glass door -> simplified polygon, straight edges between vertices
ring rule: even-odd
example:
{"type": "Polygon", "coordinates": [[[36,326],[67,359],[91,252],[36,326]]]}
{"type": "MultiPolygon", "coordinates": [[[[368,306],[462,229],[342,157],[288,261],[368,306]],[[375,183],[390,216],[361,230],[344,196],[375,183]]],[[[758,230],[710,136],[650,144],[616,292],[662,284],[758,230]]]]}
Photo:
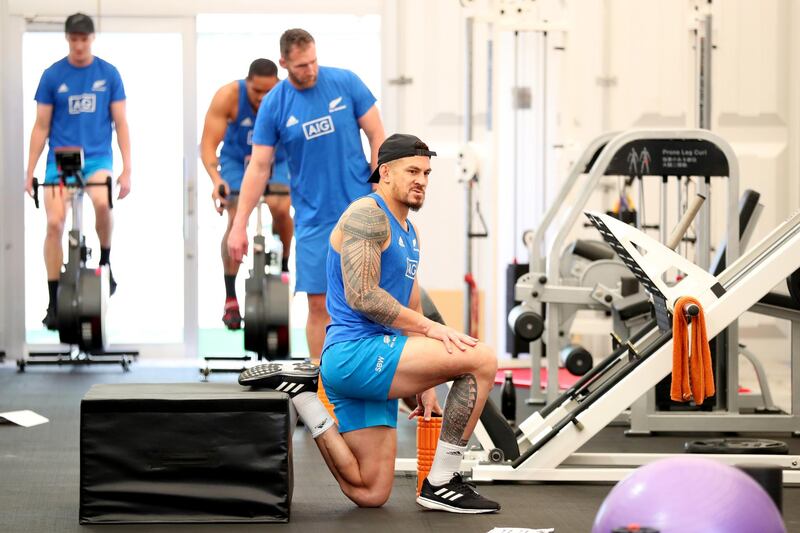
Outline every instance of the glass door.
{"type": "MultiPolygon", "coordinates": [[[[197,100],[198,144],[208,106],[215,92],[226,83],[246,77],[249,65],[255,58],[267,58],[278,64],[280,36],[287,28],[302,27],[314,35],[320,65],[350,69],[366,83],[381,105],[381,19],[379,15],[325,14],[299,14],[200,14],[197,18],[197,100]]],[[[226,330],[221,322],[225,293],[220,253],[221,237],[225,231],[226,215],[219,217],[211,204],[211,181],[198,161],[199,284],[198,289],[199,336],[200,355],[225,354],[242,354],[243,336],[241,331],[233,332],[226,330]]],[[[294,358],[308,356],[305,332],[307,305],[305,293],[292,298],[290,314],[291,338],[291,353],[294,358]]],[[[240,307],[244,307],[244,284],[252,259],[247,257],[237,276],[237,291],[240,307]]],[[[263,208],[264,232],[270,232],[269,209],[263,208]]],[[[255,226],[255,216],[251,216],[248,237],[252,239],[255,226]]],[[[279,79],[285,79],[286,71],[279,67],[279,79]]],[[[368,143],[362,133],[365,150],[369,154],[368,143]]]]}
{"type": "MultiPolygon", "coordinates": [[[[120,72],[125,88],[132,149],[132,187],[129,197],[115,202],[111,262],[118,289],[110,302],[106,324],[109,342],[118,346],[136,346],[144,355],[155,353],[173,356],[194,356],[196,349],[196,292],[185,287],[196,287],[195,156],[194,18],[103,18],[95,20],[97,36],[92,48],[93,54],[113,64],[120,72]]],[[[25,206],[25,315],[26,341],[30,344],[58,344],[58,334],[44,329],[41,323],[48,301],[46,278],[42,250],[46,227],[45,209],[36,210],[29,199],[25,206]]],[[[34,22],[28,24],[22,37],[24,148],[26,162],[29,138],[36,112],[34,95],[44,68],[67,55],[68,47],[61,24],[42,25],[34,22]]],[[[84,205],[83,228],[88,246],[95,251],[89,265],[97,264],[100,252],[94,225],[94,211],[87,197],[84,205]]],[[[115,135],[113,139],[115,182],[122,167],[115,135]]],[[[43,178],[46,156],[44,152],[34,174],[43,178]]],[[[68,214],[65,234],[69,229],[71,218],[68,214]]]]}

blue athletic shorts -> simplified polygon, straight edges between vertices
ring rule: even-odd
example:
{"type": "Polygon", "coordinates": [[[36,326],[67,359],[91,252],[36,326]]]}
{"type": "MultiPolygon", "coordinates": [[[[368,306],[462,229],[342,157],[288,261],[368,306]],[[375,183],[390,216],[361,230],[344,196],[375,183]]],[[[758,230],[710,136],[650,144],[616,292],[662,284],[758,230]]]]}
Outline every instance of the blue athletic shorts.
{"type": "Polygon", "coordinates": [[[326,261],[330,235],[335,226],[335,222],[321,225],[295,225],[296,251],[295,255],[296,267],[296,280],[295,291],[311,294],[325,294],[327,289],[326,261]]]}
{"type": "Polygon", "coordinates": [[[404,347],[408,337],[391,335],[380,335],[358,340],[340,342],[328,347],[322,355],[321,374],[326,393],[335,410],[335,414],[339,422],[339,431],[343,433],[368,427],[381,426],[397,427],[398,399],[388,399],[392,382],[404,347]]]}
{"type": "Polygon", "coordinates": [[[220,160],[220,173],[222,177],[227,183],[231,191],[240,191],[244,173],[244,162],[238,159],[221,157],[220,160]]]}
{"type": "MultiPolygon", "coordinates": [[[[222,177],[228,184],[231,191],[240,191],[245,170],[244,161],[236,158],[224,157],[220,157],[220,173],[222,177]]],[[[274,167],[269,183],[289,186],[288,162],[284,161],[274,167]]]]}
{"type": "MultiPolygon", "coordinates": [[[[83,173],[84,179],[89,179],[93,174],[99,170],[106,170],[113,171],[113,161],[111,158],[103,157],[98,157],[96,158],[85,158],[84,161],[83,173]]],[[[59,181],[58,176],[58,170],[55,162],[48,162],[46,168],[45,183],[56,183],[59,181]]]]}

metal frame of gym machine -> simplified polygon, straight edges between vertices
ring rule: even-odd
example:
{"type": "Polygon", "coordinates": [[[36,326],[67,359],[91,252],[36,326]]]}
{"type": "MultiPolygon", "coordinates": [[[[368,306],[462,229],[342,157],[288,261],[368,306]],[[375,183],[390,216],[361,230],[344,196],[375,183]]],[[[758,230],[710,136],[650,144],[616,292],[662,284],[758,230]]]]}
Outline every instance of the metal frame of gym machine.
{"type": "MultiPolygon", "coordinates": [[[[475,428],[474,435],[481,449],[471,447],[464,456],[464,469],[485,461],[499,462],[505,459],[516,459],[519,455],[519,444],[514,442],[510,435],[514,429],[501,427],[508,424],[493,404],[490,398],[475,428]]],[[[555,220],[559,206],[561,206],[580,177],[588,172],[606,144],[617,133],[608,133],[598,137],[587,145],[580,157],[572,166],[565,182],[554,202],[546,212],[539,226],[526,241],[531,252],[531,269],[543,269],[545,264],[542,252],[548,227],[555,220]]],[[[397,458],[395,462],[395,470],[413,472],[417,467],[416,459],[397,458]]],[[[539,358],[533,357],[534,375],[538,375],[540,365],[539,358]]],[[[537,340],[530,344],[542,345],[537,340]]],[[[465,159],[473,159],[471,155],[465,159]]]]}
{"type": "MultiPolygon", "coordinates": [[[[250,366],[264,361],[281,360],[291,360],[290,348],[289,301],[288,279],[284,279],[282,272],[273,272],[275,266],[279,271],[283,252],[278,254],[273,245],[267,246],[267,238],[264,234],[262,212],[266,196],[289,196],[289,191],[270,191],[269,184],[256,205],[256,227],[252,248],[252,264],[246,284],[243,345],[245,353],[241,355],[204,355],[199,370],[203,381],[207,381],[210,374],[229,373],[240,373],[250,366]]],[[[224,187],[220,185],[220,196],[224,196],[224,187]]],[[[272,235],[273,240],[278,238],[272,235]]]]}
{"type": "MultiPolygon", "coordinates": [[[[575,452],[630,405],[631,399],[643,395],[671,372],[672,356],[671,310],[679,297],[692,294],[704,308],[708,337],[712,338],[735,324],[738,317],[758,303],[774,285],[776,279],[784,279],[800,266],[800,212],[797,212],[729,266],[723,273],[716,277],[634,228],[605,215],[587,214],[653,298],[658,326],[645,329],[598,364],[577,383],[544,409],[532,417],[519,440],[528,446],[517,460],[503,465],[478,464],[472,467],[472,478],[478,481],[509,480],[562,481],[617,481],[634,467],[666,457],[671,454],[581,453],[575,452]],[[675,285],[669,286],[661,279],[665,269],[677,267],[687,275],[675,285]]],[[[800,484],[800,457],[788,455],[749,455],[709,455],[705,457],[731,464],[753,464],[777,466],[783,469],[784,484],[800,484]]],[[[791,371],[792,385],[800,383],[800,365],[793,365],[791,371]]],[[[737,256],[738,241],[730,238],[730,253],[737,256]]]]}
{"type": "MultiPolygon", "coordinates": [[[[613,158],[626,159],[628,144],[667,141],[677,144],[706,142],[720,149],[725,155],[729,168],[727,201],[728,243],[733,235],[738,235],[738,192],[739,184],[738,165],[733,151],[724,139],[706,130],[630,130],[619,134],[608,141],[592,166],[580,192],[562,222],[546,258],[541,258],[541,250],[548,227],[544,222],[529,241],[530,272],[520,277],[515,286],[515,298],[533,312],[538,312],[546,305],[545,316],[546,324],[543,339],[547,347],[546,360],[548,371],[548,381],[545,394],[538,387],[531,386],[529,403],[541,403],[543,398],[549,403],[555,400],[559,393],[558,375],[560,328],[549,325],[562,323],[564,313],[562,308],[563,304],[600,305],[607,297],[611,298],[609,305],[622,296],[612,288],[577,287],[561,283],[559,270],[561,254],[572,231],[603,177],[607,175],[625,175],[625,173],[607,171],[613,158]]],[[[710,262],[710,228],[709,201],[701,209],[697,219],[697,235],[698,265],[707,269],[710,262]]],[[[562,203],[579,177],[580,165],[576,164],[548,214],[551,221],[557,212],[564,209],[562,203]]],[[[665,241],[668,221],[666,210],[667,182],[662,175],[661,187],[660,231],[665,241]]],[[[704,175],[697,183],[696,192],[708,199],[710,194],[710,179],[704,175]]],[[[601,135],[585,150],[581,160],[590,160],[591,154],[603,140],[601,135]]],[[[532,375],[539,375],[540,357],[531,356],[532,375]]],[[[736,247],[728,246],[727,256],[732,259],[738,256],[738,237],[736,247]]],[[[531,342],[531,354],[541,353],[541,340],[531,342]]],[[[736,339],[735,326],[729,329],[733,343],[736,339]]],[[[685,176],[686,172],[677,167],[674,174],[685,176]]],[[[653,175],[645,174],[642,178],[653,175]]]]}
{"type": "MultiPolygon", "coordinates": [[[[657,410],[655,390],[650,390],[630,405],[630,429],[625,432],[629,435],[645,436],[655,432],[747,432],[790,433],[795,436],[800,435],[800,380],[792,379],[790,387],[790,406],[788,414],[774,404],[767,376],[758,356],[729,335],[727,340],[729,348],[728,358],[725,362],[724,384],[717,391],[725,393],[712,411],[670,410],[657,410]],[[760,389],[757,394],[739,392],[739,360],[738,355],[742,355],[753,366],[760,389]],[[744,408],[749,412],[739,412],[744,408]]],[[[800,303],[792,301],[790,297],[775,293],[769,292],[748,311],[790,321],[790,359],[792,368],[800,363],[794,359],[800,346],[800,303]]],[[[747,232],[739,243],[743,246],[749,236],[747,232]]]]}
{"type": "MultiPolygon", "coordinates": [[[[728,330],[727,382],[724,389],[725,395],[712,413],[684,411],[674,412],[656,410],[655,390],[650,391],[631,405],[629,435],[647,435],[658,431],[725,432],[757,431],[766,432],[790,432],[797,435],[800,430],[800,382],[792,380],[790,413],[781,413],[774,404],[765,373],[758,357],[738,342],[738,330],[735,326],[728,330]],[[739,360],[735,352],[741,353],[753,366],[760,386],[760,394],[739,394],[738,371],[739,360]],[[740,413],[740,409],[764,408],[764,412],[740,413]]],[[[695,94],[696,104],[696,121],[699,128],[711,128],[712,95],[711,91],[712,39],[712,3],[708,2],[696,2],[694,23],[691,29],[694,42],[696,73],[695,94]]],[[[766,301],[757,303],[750,311],[791,321],[791,358],[800,347],[800,311],[782,303],[783,298],[770,293],[766,301]]],[[[739,242],[743,248],[750,235],[750,231],[746,231],[739,242]]],[[[760,209],[753,216],[759,217],[760,209]]],[[[756,224],[752,221],[749,230],[756,224]]]]}
{"type": "MultiPolygon", "coordinates": [[[[547,235],[570,194],[582,176],[590,173],[593,164],[608,142],[616,136],[618,132],[609,132],[599,136],[589,143],[571,168],[562,186],[536,229],[524,237],[529,253],[529,273],[521,277],[517,282],[526,282],[534,275],[540,280],[549,281],[546,273],[548,266],[547,255],[545,251],[547,235]]],[[[524,298],[515,297],[522,302],[518,308],[518,313],[523,313],[529,310],[544,318],[548,317],[545,307],[550,303],[556,304],[568,302],[572,304],[583,303],[588,307],[599,302],[591,296],[592,290],[583,290],[574,286],[564,286],[565,293],[539,295],[533,296],[533,291],[528,291],[524,298]],[[572,297],[575,292],[581,297],[572,297]]],[[[530,342],[531,366],[532,376],[539,376],[541,369],[541,356],[547,355],[547,369],[559,367],[559,346],[555,345],[544,354],[541,337],[530,342]]],[[[543,389],[536,385],[536,379],[532,380],[529,397],[526,403],[537,404],[547,403],[549,397],[548,390],[559,391],[558,377],[557,372],[549,372],[547,386],[543,389]]],[[[562,251],[554,240],[550,252],[551,256],[554,252],[559,259],[562,251]]]]}
{"type": "MultiPolygon", "coordinates": [[[[473,241],[488,236],[488,230],[481,214],[476,194],[480,179],[478,158],[471,144],[474,140],[473,77],[474,28],[476,23],[486,24],[490,35],[488,45],[488,69],[490,106],[494,106],[494,88],[497,77],[494,61],[496,54],[494,43],[499,32],[526,32],[539,33],[543,36],[545,51],[549,32],[567,33],[563,22],[545,11],[539,3],[523,4],[515,0],[467,0],[462,2],[465,11],[464,100],[464,139],[465,145],[459,154],[459,165],[465,187],[465,233],[464,322],[464,331],[474,335],[478,333],[471,331],[474,283],[472,278],[473,266],[473,241]],[[473,231],[474,213],[483,227],[480,231],[473,231]]],[[[546,52],[542,62],[543,74],[546,81],[547,60],[546,52]]],[[[542,99],[545,103],[547,85],[545,80],[542,99]]],[[[542,130],[542,145],[545,146],[546,131],[542,130]]],[[[515,115],[515,146],[517,134],[517,119],[515,115]]],[[[546,157],[541,163],[546,166],[546,157]]],[[[491,107],[488,116],[492,116],[491,107]]],[[[492,129],[491,123],[487,129],[492,129]]]]}
{"type": "MultiPolygon", "coordinates": [[[[689,27],[695,38],[696,60],[696,78],[695,91],[697,102],[697,123],[699,128],[710,128],[711,82],[711,47],[706,36],[711,34],[711,1],[695,1],[693,13],[696,19],[689,27]]],[[[546,234],[562,204],[577,180],[581,166],[579,161],[571,171],[558,196],[548,210],[533,237],[525,239],[529,252],[530,273],[554,283],[552,273],[558,270],[548,269],[544,257],[561,258],[564,247],[557,237],[554,241],[549,256],[543,255],[546,234]]],[[[539,313],[546,322],[552,324],[552,315],[545,312],[545,307],[551,309],[558,304],[563,307],[579,304],[591,309],[608,309],[621,295],[609,287],[598,287],[600,292],[587,296],[580,289],[569,283],[556,285],[552,284],[546,302],[536,303],[526,299],[516,312],[520,313],[527,310],[539,313]]],[[[545,354],[541,338],[530,342],[532,376],[538,376],[541,368],[540,356],[546,356],[548,370],[558,368],[561,347],[566,344],[574,313],[574,307],[571,314],[559,314],[562,321],[558,326],[560,334],[547,339],[545,354]],[[553,343],[553,338],[561,342],[553,343]]],[[[548,403],[556,397],[559,391],[558,378],[555,372],[549,372],[546,387],[531,386],[527,404],[537,404],[548,403]]],[[[610,133],[598,137],[586,149],[591,153],[593,144],[614,136],[610,133]]],[[[637,224],[640,228],[644,198],[639,194],[640,211],[637,216],[637,224]]],[[[662,191],[661,208],[665,212],[666,195],[662,191]]],[[[564,241],[571,227],[559,234],[564,241]]],[[[662,220],[662,234],[667,230],[662,220]]],[[[588,158],[586,151],[580,159],[588,158]]],[[[758,367],[758,360],[753,360],[754,366],[758,367]]],[[[667,240],[664,234],[662,241],[667,240]]],[[[510,317],[509,322],[516,318],[510,317]]]]}
{"type": "Polygon", "coordinates": [[[105,317],[109,297],[108,267],[87,268],[86,261],[91,254],[86,246],[82,228],[83,216],[83,197],[88,186],[102,186],[107,188],[109,208],[113,208],[112,180],[109,175],[104,182],[92,183],[85,181],[82,172],[84,157],[82,148],[55,148],[55,155],[59,170],[59,184],[39,183],[35,177],[33,184],[33,200],[39,209],[38,188],[55,186],[71,190],[71,225],[68,235],[68,259],[60,275],[57,317],[60,342],[70,348],[48,351],[29,350],[27,356],[23,355],[17,359],[18,372],[24,372],[28,366],[43,365],[60,365],[119,364],[125,372],[129,371],[131,363],[138,358],[139,350],[113,349],[107,348],[105,317]],[[76,181],[68,183],[66,178],[71,178],[76,181]]]}
{"type": "MultiPolygon", "coordinates": [[[[571,208],[553,244],[552,250],[560,250],[558,243],[564,242],[588,201],[614,161],[625,157],[632,144],[639,146],[649,141],[681,143],[714,147],[718,157],[724,157],[727,171],[727,186],[728,242],[735,243],[728,246],[726,253],[729,262],[738,256],[738,239],[732,239],[733,234],[738,236],[738,184],[739,176],[737,159],[728,143],[708,130],[633,130],[618,134],[609,140],[604,136],[599,137],[585,149],[584,153],[574,166],[567,181],[575,182],[583,170],[594,161],[588,176],[584,180],[585,186],[571,208]]],[[[510,450],[507,442],[501,444],[496,436],[504,436],[503,428],[497,428],[495,424],[487,425],[482,422],[497,422],[488,415],[482,416],[481,423],[476,426],[475,435],[483,450],[469,450],[465,457],[464,468],[488,460],[495,460],[497,456],[494,451],[498,449],[502,450],[506,458],[514,457],[537,441],[542,430],[543,418],[548,416],[558,406],[557,395],[541,410],[520,423],[516,432],[517,450],[510,450]]],[[[531,299],[533,292],[543,292],[540,274],[522,276],[516,285],[516,298],[524,302],[531,299]]],[[[710,235],[708,231],[708,202],[700,211],[698,218],[707,231],[698,230],[699,245],[705,250],[709,249],[710,235]]],[[[580,387],[594,377],[597,371],[593,369],[583,376],[570,391],[580,387]]],[[[412,470],[416,467],[406,459],[397,459],[397,470],[412,470]]],[[[531,238],[529,244],[542,243],[547,228],[541,227],[539,235],[531,238]]],[[[551,253],[548,266],[558,272],[559,258],[551,253]]],[[[708,197],[708,182],[699,179],[698,189],[708,197]]],[[[591,292],[589,288],[559,287],[557,291],[564,290],[591,292]]],[[[531,254],[539,266],[546,261],[538,254],[531,254]]],[[[547,390],[558,392],[558,380],[547,390]]],[[[738,343],[732,342],[728,346],[737,348],[734,353],[738,353],[738,343]]],[[[626,410],[638,395],[628,399],[626,410]]],[[[556,216],[556,210],[551,210],[547,215],[552,218],[556,216]]],[[[648,330],[644,328],[634,341],[648,330]]],[[[558,353],[552,363],[558,365],[558,353]]],[[[560,193],[566,197],[566,186],[560,193]]],[[[539,308],[528,304],[534,310],[539,308]]],[[[662,180],[662,188],[667,185],[662,180]]]]}

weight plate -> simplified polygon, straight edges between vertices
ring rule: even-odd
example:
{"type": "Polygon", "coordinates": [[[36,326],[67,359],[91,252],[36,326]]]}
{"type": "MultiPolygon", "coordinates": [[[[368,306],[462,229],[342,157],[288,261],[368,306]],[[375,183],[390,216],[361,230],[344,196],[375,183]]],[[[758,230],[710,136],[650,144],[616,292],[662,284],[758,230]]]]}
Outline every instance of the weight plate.
{"type": "Polygon", "coordinates": [[[788,446],[785,442],[765,439],[731,438],[721,438],[717,439],[707,439],[690,441],[685,444],[685,450],[689,453],[714,454],[753,454],[784,455],[788,454],[788,446]]]}

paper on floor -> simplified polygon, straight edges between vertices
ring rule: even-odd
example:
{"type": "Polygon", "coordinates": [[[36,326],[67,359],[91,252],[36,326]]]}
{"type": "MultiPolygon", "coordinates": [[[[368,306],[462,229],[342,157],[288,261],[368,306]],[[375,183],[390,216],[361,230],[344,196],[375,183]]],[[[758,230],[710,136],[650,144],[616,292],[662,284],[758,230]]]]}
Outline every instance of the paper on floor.
{"type": "Polygon", "coordinates": [[[554,533],[554,528],[538,529],[520,528],[516,528],[496,527],[487,533],[554,533]]]}
{"type": "Polygon", "coordinates": [[[15,411],[0,413],[0,423],[7,421],[24,427],[30,427],[49,422],[49,419],[30,410],[22,410],[18,411],[15,411]]]}

